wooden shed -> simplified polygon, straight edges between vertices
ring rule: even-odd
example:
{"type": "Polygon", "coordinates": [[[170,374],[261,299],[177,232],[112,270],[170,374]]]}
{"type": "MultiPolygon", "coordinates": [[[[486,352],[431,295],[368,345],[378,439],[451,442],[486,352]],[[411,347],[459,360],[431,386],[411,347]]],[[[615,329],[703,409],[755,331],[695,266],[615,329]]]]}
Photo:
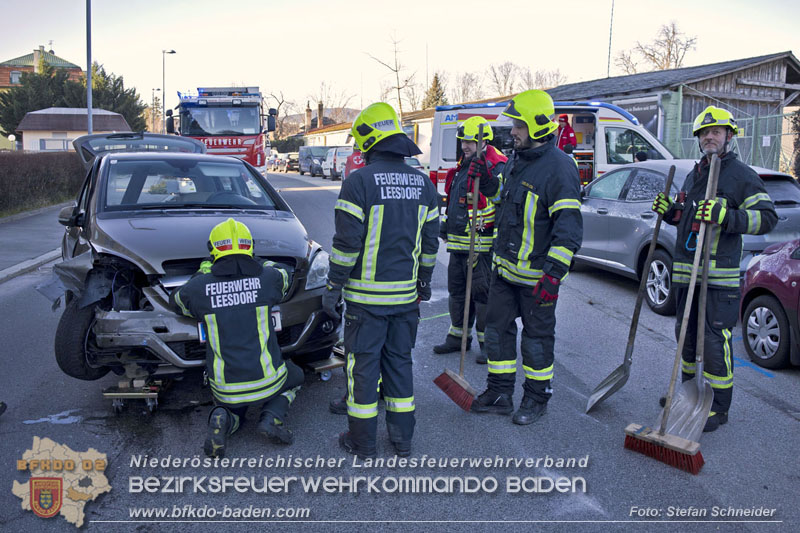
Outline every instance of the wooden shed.
{"type": "Polygon", "coordinates": [[[698,144],[692,134],[692,124],[695,117],[709,104],[725,108],[733,113],[740,128],[737,150],[743,160],[750,164],[776,169],[787,169],[797,155],[785,124],[787,120],[786,106],[800,104],[800,63],[791,51],[698,66],[620,76],[559,86],[547,91],[556,100],[600,100],[613,103],[630,111],[679,158],[694,158],[699,156],[698,144]]]}

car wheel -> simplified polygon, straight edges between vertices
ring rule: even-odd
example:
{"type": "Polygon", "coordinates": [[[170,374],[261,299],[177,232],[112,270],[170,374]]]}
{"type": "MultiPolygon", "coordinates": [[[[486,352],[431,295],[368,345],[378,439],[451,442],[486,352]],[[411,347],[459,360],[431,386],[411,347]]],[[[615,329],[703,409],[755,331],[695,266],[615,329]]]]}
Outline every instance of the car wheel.
{"type": "Polygon", "coordinates": [[[770,295],[762,295],[751,301],[747,306],[743,316],[743,331],[745,348],[751,360],[760,366],[767,368],[774,369],[785,367],[789,363],[790,347],[790,332],[787,317],[779,301],[770,295]]]}
{"type": "Polygon", "coordinates": [[[304,171],[300,170],[302,171],[299,171],[299,173],[302,177],[304,175],[304,171]]]}
{"type": "Polygon", "coordinates": [[[646,265],[643,274],[647,276],[646,287],[646,299],[649,306],[655,313],[666,316],[674,315],[676,308],[674,291],[672,289],[671,280],[672,258],[663,250],[657,249],[654,253],[649,265],[646,265]]]}
{"type": "Polygon", "coordinates": [[[96,380],[105,376],[109,371],[109,367],[91,367],[86,358],[87,345],[90,341],[91,329],[95,319],[93,305],[82,309],[79,308],[77,299],[73,299],[66,307],[62,315],[57,328],[55,340],[55,353],[57,364],[64,373],[75,378],[88,381],[96,380]]]}

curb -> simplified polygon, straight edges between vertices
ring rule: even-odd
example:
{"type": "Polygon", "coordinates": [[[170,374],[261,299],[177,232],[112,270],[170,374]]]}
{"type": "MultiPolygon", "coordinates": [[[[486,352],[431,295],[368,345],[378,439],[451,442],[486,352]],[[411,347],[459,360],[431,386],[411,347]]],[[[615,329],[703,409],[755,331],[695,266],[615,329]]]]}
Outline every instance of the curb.
{"type": "Polygon", "coordinates": [[[47,263],[60,258],[61,256],[61,249],[59,248],[46,253],[40,256],[23,262],[0,271],[0,284],[21,275],[31,271],[47,263]]]}
{"type": "Polygon", "coordinates": [[[57,208],[62,208],[70,205],[74,202],[72,201],[62,203],[44,207],[29,211],[19,213],[5,217],[0,218],[0,224],[17,221],[18,220],[32,216],[57,208]]]}

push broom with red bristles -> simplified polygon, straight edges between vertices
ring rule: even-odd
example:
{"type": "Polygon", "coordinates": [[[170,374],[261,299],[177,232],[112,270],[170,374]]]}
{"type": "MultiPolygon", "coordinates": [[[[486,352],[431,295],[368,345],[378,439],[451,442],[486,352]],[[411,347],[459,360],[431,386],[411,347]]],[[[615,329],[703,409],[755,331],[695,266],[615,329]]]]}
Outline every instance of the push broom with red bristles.
{"type": "MultiPolygon", "coordinates": [[[[470,239],[466,285],[464,314],[462,326],[461,352],[459,374],[447,369],[433,381],[437,386],[461,408],[469,413],[473,401],[478,391],[468,383],[464,377],[464,366],[469,329],[469,317],[473,269],[475,254],[475,244],[477,228],[477,211],[480,177],[476,176],[473,183],[472,202],[472,219],[470,227],[470,239]]],[[[481,142],[483,138],[483,124],[480,124],[478,130],[477,149],[475,160],[481,158],[481,142]]]]}
{"type": "MultiPolygon", "coordinates": [[[[624,447],[651,457],[667,464],[694,474],[698,474],[704,463],[699,443],[676,434],[666,433],[668,424],[673,432],[689,436],[698,435],[708,415],[708,409],[689,405],[696,402],[677,402],[678,415],[674,415],[671,425],[669,419],[689,319],[692,307],[701,255],[703,258],[703,284],[699,307],[705,310],[705,288],[707,281],[710,250],[707,235],[707,224],[703,223],[699,229],[687,296],[669,388],[661,417],[660,428],[657,430],[634,423],[627,425],[624,447]],[[691,427],[692,431],[680,431],[691,427]]],[[[719,157],[713,153],[711,160],[705,199],[715,198],[719,173],[719,157]]],[[[702,364],[700,352],[698,354],[698,364],[702,364]]],[[[705,323],[701,316],[699,324],[705,323]]]]}

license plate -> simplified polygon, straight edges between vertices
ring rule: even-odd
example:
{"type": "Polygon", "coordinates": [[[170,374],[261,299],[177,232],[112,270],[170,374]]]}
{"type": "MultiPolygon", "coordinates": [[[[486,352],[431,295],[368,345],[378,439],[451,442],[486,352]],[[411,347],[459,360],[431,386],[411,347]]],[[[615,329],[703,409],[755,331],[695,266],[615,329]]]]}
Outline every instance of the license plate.
{"type": "Polygon", "coordinates": [[[270,314],[271,323],[275,332],[281,331],[282,327],[280,311],[272,311],[270,314]]]}

